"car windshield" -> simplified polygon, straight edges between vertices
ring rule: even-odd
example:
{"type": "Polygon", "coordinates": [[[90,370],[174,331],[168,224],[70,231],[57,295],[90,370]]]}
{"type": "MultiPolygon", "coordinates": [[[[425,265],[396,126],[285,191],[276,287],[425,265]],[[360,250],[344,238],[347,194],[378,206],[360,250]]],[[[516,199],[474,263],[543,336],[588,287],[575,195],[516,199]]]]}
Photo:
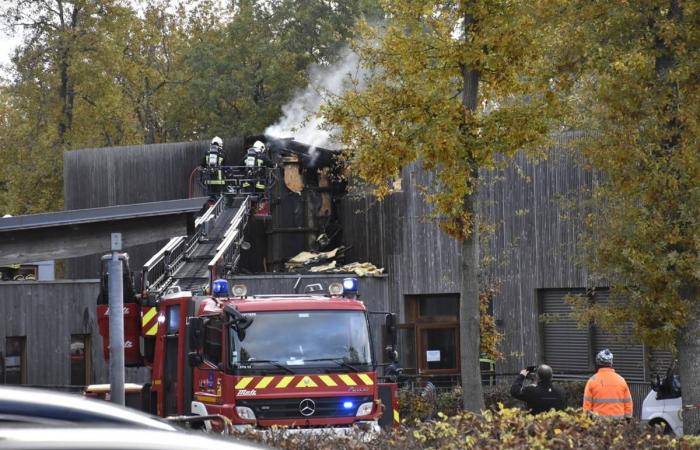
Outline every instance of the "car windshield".
{"type": "Polygon", "coordinates": [[[283,365],[285,370],[306,365],[342,368],[347,364],[358,365],[368,365],[372,363],[367,320],[363,311],[285,311],[283,312],[261,312],[245,315],[254,319],[251,325],[245,331],[245,338],[241,341],[234,330],[230,333],[232,342],[231,362],[233,366],[250,368],[258,363],[276,366],[283,365]]]}

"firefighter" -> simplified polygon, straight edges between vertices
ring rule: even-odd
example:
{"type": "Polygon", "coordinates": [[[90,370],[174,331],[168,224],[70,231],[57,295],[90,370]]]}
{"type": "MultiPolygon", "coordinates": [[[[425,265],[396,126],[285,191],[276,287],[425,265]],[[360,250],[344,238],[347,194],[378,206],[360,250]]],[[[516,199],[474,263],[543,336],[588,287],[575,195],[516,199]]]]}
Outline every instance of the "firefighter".
{"type": "MultiPolygon", "coordinates": [[[[269,157],[265,154],[266,148],[264,144],[260,141],[256,141],[251,148],[248,149],[244,160],[244,164],[247,169],[247,173],[251,178],[255,178],[255,192],[263,192],[266,186],[265,183],[266,179],[265,172],[262,168],[273,168],[276,166],[269,157]]],[[[241,187],[248,189],[250,188],[250,183],[244,182],[241,187]]]]}
{"type": "Polygon", "coordinates": [[[523,382],[530,373],[530,370],[524,369],[521,371],[512,385],[510,393],[515,398],[525,402],[529,411],[533,414],[538,414],[552,409],[559,410],[565,409],[566,405],[566,394],[560,387],[552,384],[552,380],[553,372],[551,367],[544,363],[536,368],[536,375],[537,381],[536,385],[531,385],[523,387],[523,382]]]}
{"type": "Polygon", "coordinates": [[[596,356],[597,373],[588,380],[584,392],[583,409],[594,415],[614,419],[631,418],[633,413],[633,404],[630,391],[626,382],[613,368],[613,353],[608,349],[603,349],[596,356]]]}
{"type": "Polygon", "coordinates": [[[216,135],[211,141],[209,148],[204,157],[201,165],[208,172],[204,182],[207,187],[207,193],[211,200],[216,200],[221,193],[225,182],[222,175],[223,155],[223,142],[221,138],[216,135]]]}
{"type": "Polygon", "coordinates": [[[385,349],[386,356],[390,363],[384,370],[384,375],[390,383],[394,383],[398,382],[398,378],[403,374],[403,370],[400,365],[398,358],[398,352],[391,346],[387,346],[385,349]]]}

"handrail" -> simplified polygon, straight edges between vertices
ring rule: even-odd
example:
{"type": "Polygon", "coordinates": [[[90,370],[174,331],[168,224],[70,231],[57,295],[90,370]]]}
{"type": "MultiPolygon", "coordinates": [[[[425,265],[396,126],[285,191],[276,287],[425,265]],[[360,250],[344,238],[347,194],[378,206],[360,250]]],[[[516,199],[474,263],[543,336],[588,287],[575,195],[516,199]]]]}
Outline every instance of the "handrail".
{"type": "Polygon", "coordinates": [[[142,272],[143,276],[143,283],[142,290],[151,289],[160,285],[168,276],[167,269],[167,264],[166,257],[173,247],[177,245],[179,241],[185,238],[187,236],[180,236],[172,238],[155,254],[144,264],[142,272]]]}
{"type": "Polygon", "coordinates": [[[220,213],[223,207],[223,197],[220,197],[215,204],[210,207],[204,214],[195,220],[195,228],[199,227],[202,224],[206,222],[220,213]]]}
{"type": "Polygon", "coordinates": [[[222,260],[234,270],[240,255],[239,250],[243,235],[240,231],[245,227],[251,206],[251,202],[250,197],[246,197],[230,224],[226,231],[224,240],[217,247],[217,252],[208,264],[210,276],[210,285],[217,276],[217,267],[222,260]]]}
{"type": "Polygon", "coordinates": [[[206,232],[206,223],[219,214],[223,207],[223,199],[221,198],[213,205],[201,216],[195,220],[195,231],[192,236],[179,236],[171,238],[165,245],[144,264],[143,269],[143,283],[142,290],[147,290],[158,292],[163,291],[167,286],[167,281],[177,269],[194,250],[199,240],[206,232]]]}

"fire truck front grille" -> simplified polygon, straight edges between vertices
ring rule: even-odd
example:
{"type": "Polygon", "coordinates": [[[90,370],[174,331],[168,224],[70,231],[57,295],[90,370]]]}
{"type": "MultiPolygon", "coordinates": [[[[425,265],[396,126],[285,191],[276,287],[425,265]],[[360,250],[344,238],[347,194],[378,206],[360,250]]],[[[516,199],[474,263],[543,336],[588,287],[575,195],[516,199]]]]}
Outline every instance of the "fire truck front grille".
{"type": "Polygon", "coordinates": [[[360,397],[306,397],[282,399],[271,399],[237,400],[235,405],[248,407],[252,409],[257,419],[267,420],[274,419],[302,419],[323,418],[354,417],[358,408],[362,403],[371,402],[373,397],[367,396],[360,397]],[[306,401],[312,399],[313,405],[306,401]],[[311,410],[308,408],[314,409],[310,415],[311,410]]]}

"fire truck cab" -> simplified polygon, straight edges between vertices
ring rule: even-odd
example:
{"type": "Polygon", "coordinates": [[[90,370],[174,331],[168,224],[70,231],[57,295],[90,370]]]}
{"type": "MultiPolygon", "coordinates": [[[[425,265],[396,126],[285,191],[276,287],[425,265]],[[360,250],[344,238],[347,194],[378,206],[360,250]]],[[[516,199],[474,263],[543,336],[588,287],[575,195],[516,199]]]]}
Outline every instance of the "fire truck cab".
{"type": "MultiPolygon", "coordinates": [[[[245,285],[235,285],[230,296],[227,280],[215,280],[212,296],[193,296],[189,291],[175,292],[163,297],[159,305],[151,387],[158,416],[222,414],[238,427],[269,427],[274,425],[299,428],[342,427],[359,426],[364,429],[378,429],[377,421],[382,413],[376,369],[377,365],[372,349],[368,313],[362,301],[356,298],[357,280],[349,278],[329,286],[329,294],[321,295],[317,292],[300,295],[248,296],[245,285]]],[[[387,314],[387,329],[392,329],[394,317],[387,314]]]]}

